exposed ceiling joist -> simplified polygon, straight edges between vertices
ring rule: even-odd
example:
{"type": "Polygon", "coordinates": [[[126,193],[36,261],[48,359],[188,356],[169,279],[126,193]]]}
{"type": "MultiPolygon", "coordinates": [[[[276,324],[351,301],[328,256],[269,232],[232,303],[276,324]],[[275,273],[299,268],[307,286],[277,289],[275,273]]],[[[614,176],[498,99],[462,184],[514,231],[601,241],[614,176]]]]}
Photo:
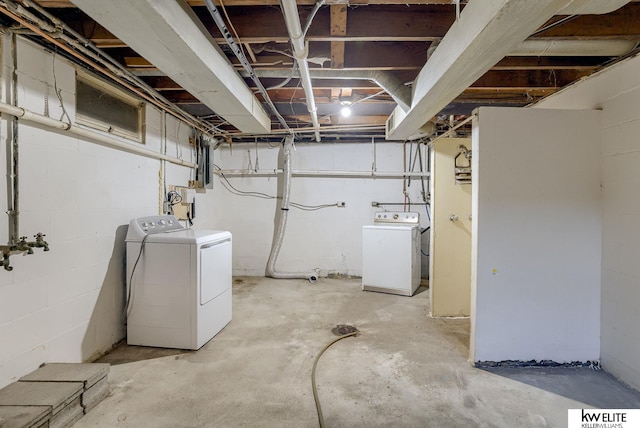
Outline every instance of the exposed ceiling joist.
{"type": "Polygon", "coordinates": [[[387,139],[405,139],[414,135],[425,122],[434,116],[461,93],[512,51],[553,16],[560,9],[568,4],[568,0],[539,0],[535,2],[524,2],[516,0],[471,0],[462,12],[458,21],[453,24],[413,83],[414,93],[411,109],[407,112],[397,106],[387,122],[387,139]]]}
{"type": "MultiPolygon", "coordinates": [[[[297,0],[295,6],[302,23],[314,15],[304,41],[317,109],[322,124],[342,125],[350,122],[377,124],[371,132],[381,137],[380,119],[391,113],[396,104],[403,110],[410,110],[412,86],[419,95],[428,81],[424,74],[426,60],[456,24],[456,8],[454,0],[348,0],[329,0],[316,9],[317,0],[297,0]],[[356,105],[348,122],[337,114],[349,90],[356,105]]],[[[433,99],[443,107],[433,116],[466,115],[474,108],[483,105],[524,106],[639,50],[636,45],[640,40],[640,1],[636,0],[617,10],[624,0],[565,0],[561,6],[571,3],[575,9],[565,9],[564,13],[598,12],[606,14],[564,16],[552,11],[546,20],[537,15],[537,29],[527,12],[511,16],[512,26],[530,26],[531,33],[522,35],[523,41],[485,70],[476,70],[476,79],[468,73],[474,67],[462,67],[463,73],[450,83],[468,82],[466,87],[461,85],[457,94],[433,99]]],[[[292,127],[309,127],[312,120],[304,105],[305,95],[294,69],[293,53],[279,0],[224,0],[219,5],[229,29],[233,26],[254,69],[274,101],[278,111],[292,127]]],[[[118,61],[162,95],[190,113],[218,126],[226,132],[234,133],[234,142],[260,133],[238,133],[238,128],[218,116],[199,90],[210,81],[198,80],[198,85],[188,85],[180,78],[194,70],[192,60],[203,62],[194,55],[187,61],[180,51],[171,76],[167,65],[130,39],[122,40],[67,0],[33,0],[118,61]]],[[[214,23],[203,0],[129,0],[126,7],[135,8],[145,3],[161,9],[179,3],[192,14],[189,27],[198,26],[212,45],[217,45],[219,56],[232,70],[231,76],[243,70],[214,23]]],[[[155,26],[155,18],[139,15],[132,26],[142,26],[151,40],[164,35],[166,27],[155,26]]],[[[493,42],[485,35],[476,36],[488,46],[479,46],[479,57],[501,48],[500,38],[493,42]]],[[[473,6],[491,9],[497,0],[461,1],[463,14],[473,6]]],[[[522,7],[537,7],[535,1],[510,0],[522,7]]],[[[244,76],[238,80],[251,91],[255,89],[252,80],[244,76]]],[[[102,3],[114,13],[123,0],[102,3]]],[[[481,13],[473,16],[466,30],[473,28],[473,22],[487,18],[481,13]]],[[[451,59],[457,52],[450,45],[443,60],[451,59]]],[[[211,97],[228,101],[229,94],[209,93],[211,97]]],[[[263,95],[254,96],[257,107],[264,103],[263,95]]],[[[336,134],[349,132],[341,127],[332,129],[336,134]]],[[[310,139],[312,134],[303,134],[302,140],[310,139]]],[[[23,29],[21,34],[36,38],[23,29]]],[[[274,114],[269,121],[277,124],[274,114]]],[[[93,3],[99,0],[78,0],[93,3]]]]}
{"type": "Polygon", "coordinates": [[[243,132],[257,132],[268,133],[271,128],[270,118],[260,103],[229,63],[191,9],[182,2],[157,2],[150,0],[113,0],[106,2],[99,0],[74,0],[79,7],[110,31],[214,111],[243,132]]]}

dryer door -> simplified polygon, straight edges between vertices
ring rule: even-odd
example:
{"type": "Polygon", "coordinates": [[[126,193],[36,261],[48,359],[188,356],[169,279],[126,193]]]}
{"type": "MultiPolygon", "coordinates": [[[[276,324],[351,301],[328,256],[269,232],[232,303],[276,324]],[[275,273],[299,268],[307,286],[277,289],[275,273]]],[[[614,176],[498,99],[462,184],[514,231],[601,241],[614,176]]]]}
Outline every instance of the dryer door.
{"type": "Polygon", "coordinates": [[[204,305],[218,296],[231,287],[232,277],[232,247],[231,238],[227,238],[222,240],[202,244],[200,248],[200,253],[199,257],[200,263],[200,291],[200,297],[199,301],[200,305],[204,305]]]}

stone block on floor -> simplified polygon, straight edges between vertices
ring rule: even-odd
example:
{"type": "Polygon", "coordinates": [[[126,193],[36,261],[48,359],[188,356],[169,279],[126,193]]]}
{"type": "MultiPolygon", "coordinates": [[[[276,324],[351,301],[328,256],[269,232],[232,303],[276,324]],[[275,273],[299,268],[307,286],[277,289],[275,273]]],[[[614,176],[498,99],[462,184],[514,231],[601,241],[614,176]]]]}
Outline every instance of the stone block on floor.
{"type": "Polygon", "coordinates": [[[81,405],[86,413],[108,395],[109,391],[109,386],[107,378],[109,371],[110,365],[102,363],[48,363],[35,371],[21,378],[21,382],[83,382],[83,391],[81,397],[81,405]]]}
{"type": "Polygon", "coordinates": [[[5,428],[48,428],[51,415],[51,406],[10,406],[0,405],[0,427],[5,428]]]}
{"type": "Polygon", "coordinates": [[[81,404],[81,396],[84,386],[82,382],[15,382],[0,390],[0,406],[48,406],[51,410],[51,417],[49,421],[49,427],[53,428],[68,427],[80,418],[85,413],[81,404]]]}

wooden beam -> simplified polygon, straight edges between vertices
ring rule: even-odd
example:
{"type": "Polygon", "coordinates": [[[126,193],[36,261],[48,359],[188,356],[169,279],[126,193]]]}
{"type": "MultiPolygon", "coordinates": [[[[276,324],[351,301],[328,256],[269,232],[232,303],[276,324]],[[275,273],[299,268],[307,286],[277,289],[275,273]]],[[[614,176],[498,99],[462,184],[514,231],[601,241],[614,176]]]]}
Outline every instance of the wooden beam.
{"type": "Polygon", "coordinates": [[[126,67],[131,68],[155,68],[155,66],[145,59],[141,57],[125,57],[124,60],[126,67]]]}
{"type": "Polygon", "coordinates": [[[171,79],[165,76],[159,77],[151,77],[143,78],[143,80],[157,91],[174,91],[179,90],[184,91],[184,89],[179,85],[171,79]]]}
{"type": "Polygon", "coordinates": [[[492,70],[556,70],[560,69],[589,70],[594,70],[608,60],[608,58],[598,57],[506,57],[493,67],[492,70]]]}
{"type": "MultiPolygon", "coordinates": [[[[384,125],[388,116],[380,115],[353,115],[348,118],[341,117],[338,113],[333,115],[328,115],[319,117],[319,121],[321,125],[384,125]]],[[[296,120],[301,122],[312,123],[309,115],[292,115],[290,116],[284,116],[288,119],[296,120]]]]}
{"type": "MultiPolygon", "coordinates": [[[[355,5],[394,4],[442,4],[446,5],[451,4],[451,0],[352,0],[348,3],[355,5]]],[[[224,6],[275,6],[279,5],[279,0],[224,0],[224,6]]],[[[43,7],[52,8],[77,8],[70,0],[34,0],[43,7]]],[[[205,6],[205,0],[187,0],[187,3],[192,6],[205,6]]],[[[311,6],[315,4],[316,0],[297,0],[297,5],[302,5],[311,6]]],[[[345,0],[330,0],[325,3],[332,4],[343,3],[345,0]]],[[[214,4],[220,6],[219,0],[214,0],[214,4]]],[[[467,3],[463,0],[462,3],[467,3]]]]}
{"type": "MultiPolygon", "coordinates": [[[[347,6],[343,4],[330,5],[330,32],[331,36],[345,36],[347,32],[347,6]]],[[[344,68],[345,60],[345,41],[331,41],[331,67],[338,69],[344,68]]]]}
{"type": "Polygon", "coordinates": [[[588,75],[592,73],[592,70],[511,70],[507,71],[499,70],[491,70],[474,82],[470,87],[474,88],[484,88],[490,90],[501,88],[559,88],[588,75]]]}
{"type": "MultiPolygon", "coordinates": [[[[602,15],[581,15],[559,26],[541,33],[536,37],[545,38],[581,38],[579,39],[618,38],[637,39],[640,35],[640,3],[633,2],[611,13],[602,15]]],[[[554,22],[555,18],[550,22],[554,22]]]]}
{"type": "MultiPolygon", "coordinates": [[[[371,4],[365,7],[348,7],[343,4],[320,9],[315,17],[306,39],[313,42],[411,41],[418,42],[429,42],[441,39],[455,20],[455,11],[451,4],[411,4],[404,1],[398,1],[403,5],[390,4],[379,5],[371,4]],[[340,7],[348,9],[349,23],[345,34],[332,34],[332,11],[340,7]]],[[[571,38],[585,39],[596,38],[621,38],[637,40],[640,36],[640,3],[632,2],[617,11],[603,15],[583,15],[543,33],[535,37],[556,39],[571,38]]],[[[268,6],[263,2],[256,1],[257,7],[228,7],[229,16],[244,43],[288,42],[288,37],[280,9],[268,6]]],[[[102,27],[86,17],[70,8],[56,11],[56,16],[98,45],[106,47],[123,46],[123,43],[102,27]]],[[[225,43],[205,7],[195,7],[195,12],[212,34],[218,43],[225,43]]],[[[304,2],[299,2],[301,14],[310,12],[311,8],[304,2]]],[[[40,4],[44,5],[61,3],[58,1],[39,0],[40,4]]],[[[232,6],[232,0],[224,2],[226,6],[232,6]]],[[[345,54],[349,58],[348,45],[345,54]]]]}

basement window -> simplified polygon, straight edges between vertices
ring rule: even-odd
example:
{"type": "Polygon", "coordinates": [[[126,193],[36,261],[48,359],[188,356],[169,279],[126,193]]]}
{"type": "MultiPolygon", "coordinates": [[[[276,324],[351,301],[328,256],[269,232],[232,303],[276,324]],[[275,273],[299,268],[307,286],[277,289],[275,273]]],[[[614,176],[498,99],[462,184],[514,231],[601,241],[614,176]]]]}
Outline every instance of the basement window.
{"type": "Polygon", "coordinates": [[[109,84],[97,78],[78,71],[76,78],[76,123],[118,136],[133,140],[140,143],[144,143],[144,103],[109,84]]]}

